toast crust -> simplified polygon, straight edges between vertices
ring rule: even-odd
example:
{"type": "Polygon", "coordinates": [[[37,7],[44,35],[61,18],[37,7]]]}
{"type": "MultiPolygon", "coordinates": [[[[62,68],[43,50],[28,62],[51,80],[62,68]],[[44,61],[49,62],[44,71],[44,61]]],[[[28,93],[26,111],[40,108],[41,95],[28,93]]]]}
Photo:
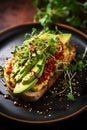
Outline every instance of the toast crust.
{"type": "MultiPolygon", "coordinates": [[[[46,86],[44,86],[41,90],[33,92],[34,91],[29,91],[19,94],[15,94],[16,97],[21,98],[28,101],[33,102],[38,100],[39,99],[45,94],[47,90],[51,88],[51,87],[56,81],[61,74],[63,72],[61,71],[58,72],[53,74],[53,76],[51,76],[46,86]]],[[[67,59],[66,57],[64,61],[68,64],[73,60],[76,54],[76,50],[75,47],[71,46],[69,48],[69,53],[67,57],[67,59]]],[[[4,76],[6,80],[6,85],[9,91],[13,94],[14,87],[12,87],[12,85],[10,81],[9,77],[6,73],[6,68],[4,71],[4,76]]],[[[9,59],[8,65],[10,63],[12,59],[9,59]]]]}

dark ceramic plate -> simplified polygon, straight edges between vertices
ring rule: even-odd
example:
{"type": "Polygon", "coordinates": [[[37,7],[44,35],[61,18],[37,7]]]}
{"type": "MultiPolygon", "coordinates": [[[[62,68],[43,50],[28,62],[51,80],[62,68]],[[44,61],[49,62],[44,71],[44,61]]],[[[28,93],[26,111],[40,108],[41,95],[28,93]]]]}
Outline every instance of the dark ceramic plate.
{"type": "MultiPolygon", "coordinates": [[[[66,100],[65,98],[61,97],[62,96],[51,97],[49,92],[46,93],[40,100],[35,103],[28,103],[21,101],[20,102],[20,106],[18,105],[16,99],[11,95],[10,95],[6,89],[5,85],[1,82],[0,83],[0,114],[8,118],[18,121],[28,123],[38,124],[41,123],[50,123],[64,120],[72,117],[75,116],[80,113],[86,109],[87,109],[87,71],[84,70],[78,82],[79,82],[77,88],[80,87],[80,91],[76,92],[78,93],[75,101],[74,102],[66,100]],[[9,98],[8,96],[9,94],[9,98]]],[[[27,33],[31,33],[32,29],[33,28],[37,28],[38,31],[40,31],[44,28],[42,26],[36,23],[37,24],[26,24],[18,26],[5,30],[4,31],[0,33],[0,66],[3,66],[5,61],[6,61],[6,58],[11,56],[11,53],[16,45],[21,45],[24,39],[24,34],[27,33]]],[[[72,37],[70,41],[70,44],[72,44],[76,47],[78,55],[79,53],[83,53],[84,51],[87,46],[87,36],[83,33],[76,29],[62,24],[58,24],[58,27],[60,31],[68,33],[72,33],[72,37]]],[[[54,85],[53,87],[57,85],[58,85],[58,80],[54,85]]],[[[51,27],[54,28],[54,25],[51,27]]]]}

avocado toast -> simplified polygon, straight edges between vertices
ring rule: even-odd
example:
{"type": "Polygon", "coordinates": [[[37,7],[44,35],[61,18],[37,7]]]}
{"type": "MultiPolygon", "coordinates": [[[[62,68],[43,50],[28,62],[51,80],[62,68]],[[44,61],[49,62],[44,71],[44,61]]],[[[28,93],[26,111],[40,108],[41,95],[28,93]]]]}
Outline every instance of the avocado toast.
{"type": "Polygon", "coordinates": [[[72,61],[75,56],[76,52],[75,48],[71,45],[69,43],[70,39],[72,35],[68,33],[60,33],[58,34],[54,33],[56,32],[43,30],[38,34],[36,34],[25,40],[24,41],[22,45],[20,46],[15,47],[12,57],[8,59],[4,71],[4,75],[6,82],[6,84],[10,92],[16,96],[24,99],[30,101],[36,101],[42,97],[45,93],[53,84],[58,78],[61,73],[63,72],[64,68],[64,66],[68,65],[72,61]]]}

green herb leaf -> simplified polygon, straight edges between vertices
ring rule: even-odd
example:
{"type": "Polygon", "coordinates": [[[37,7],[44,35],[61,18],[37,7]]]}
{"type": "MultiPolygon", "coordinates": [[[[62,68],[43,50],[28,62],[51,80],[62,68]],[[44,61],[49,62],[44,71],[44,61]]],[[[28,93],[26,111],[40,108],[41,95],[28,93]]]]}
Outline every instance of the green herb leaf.
{"type": "Polygon", "coordinates": [[[32,28],[32,35],[35,35],[37,31],[37,29],[36,28],[32,28]]]}
{"type": "Polygon", "coordinates": [[[34,7],[37,7],[38,9],[34,17],[34,21],[35,20],[41,23],[41,25],[45,27],[46,29],[46,27],[50,27],[51,25],[51,23],[56,22],[61,22],[66,24],[66,23],[78,28],[82,30],[87,32],[87,21],[86,23],[87,15],[87,1],[85,0],[85,2],[80,1],[76,0],[66,0],[65,2],[62,0],[35,0],[34,3],[34,7]]]}
{"type": "Polygon", "coordinates": [[[87,2],[86,0],[83,4],[84,8],[87,9],[87,2]]]}
{"type": "Polygon", "coordinates": [[[68,93],[67,96],[69,100],[74,101],[75,101],[74,95],[72,93],[68,93]]]}
{"type": "Polygon", "coordinates": [[[30,34],[29,33],[25,33],[24,38],[24,40],[28,40],[30,36],[30,34]]]}

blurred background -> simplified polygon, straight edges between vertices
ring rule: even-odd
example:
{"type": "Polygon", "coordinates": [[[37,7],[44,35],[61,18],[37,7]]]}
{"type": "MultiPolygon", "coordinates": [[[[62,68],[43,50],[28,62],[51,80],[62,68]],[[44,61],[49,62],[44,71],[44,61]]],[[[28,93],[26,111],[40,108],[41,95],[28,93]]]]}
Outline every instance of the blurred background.
{"type": "MultiPolygon", "coordinates": [[[[49,25],[53,22],[59,22],[67,24],[72,26],[80,30],[86,34],[87,34],[87,1],[85,0],[0,0],[0,31],[2,31],[7,28],[21,24],[26,23],[37,22],[37,21],[41,23],[44,26],[51,26],[49,25]]],[[[87,127],[86,123],[84,121],[87,120],[87,111],[86,111],[69,120],[65,120],[67,121],[51,124],[50,126],[48,125],[41,126],[40,124],[39,126],[35,125],[35,126],[27,124],[21,124],[23,123],[13,121],[4,117],[0,116],[0,130],[17,129],[29,129],[31,128],[42,129],[42,128],[63,130],[65,129],[69,130],[69,129],[73,130],[74,129],[79,129],[79,127],[83,129],[87,127]],[[83,122],[83,125],[82,123],[83,122]]]]}
{"type": "Polygon", "coordinates": [[[52,0],[0,0],[0,30],[8,27],[20,24],[22,24],[26,22],[33,22],[37,21],[41,23],[44,26],[51,26],[49,25],[53,22],[59,22],[67,24],[72,26],[84,32],[85,33],[87,33],[87,0],[52,0]]]}
{"type": "Polygon", "coordinates": [[[8,27],[14,26],[25,23],[26,22],[32,22],[35,14],[36,12],[36,8],[32,5],[34,4],[32,4],[34,0],[0,0],[0,30],[4,29],[8,27]]]}
{"type": "Polygon", "coordinates": [[[75,27],[81,30],[86,32],[87,34],[87,0],[72,0],[74,1],[70,0],[35,0],[33,3],[34,7],[37,7],[38,9],[36,13],[35,18],[37,20],[44,26],[48,26],[51,24],[49,23],[56,22],[62,22],[62,23],[70,25],[75,27]]]}

